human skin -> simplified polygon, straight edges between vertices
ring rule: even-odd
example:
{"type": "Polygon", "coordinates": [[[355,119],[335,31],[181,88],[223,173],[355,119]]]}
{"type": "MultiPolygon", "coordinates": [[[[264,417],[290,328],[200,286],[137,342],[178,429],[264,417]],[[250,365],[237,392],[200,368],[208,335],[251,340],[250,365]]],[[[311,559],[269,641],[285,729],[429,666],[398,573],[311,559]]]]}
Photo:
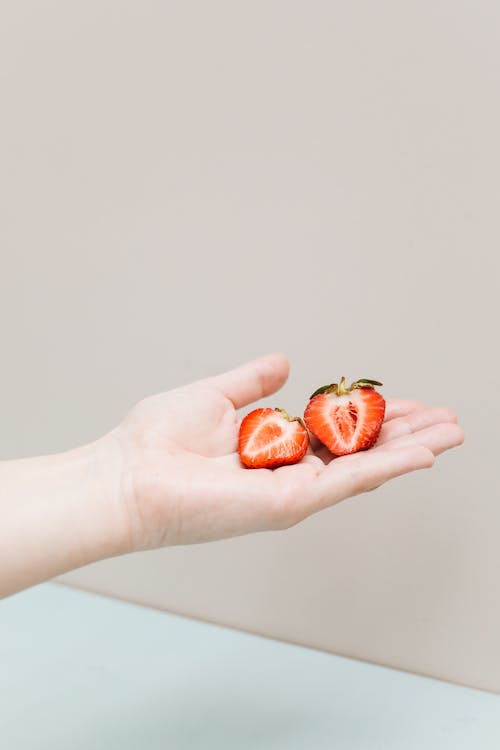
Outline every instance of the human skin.
{"type": "Polygon", "coordinates": [[[0,463],[0,596],[4,596],[86,564],[112,556],[165,546],[206,542],[254,532],[287,529],[317,511],[374,488],[398,476],[432,466],[436,455],[463,443],[463,433],[453,412],[445,408],[430,408],[415,400],[387,399],[385,418],[377,444],[369,450],[334,459],[322,445],[313,441],[301,463],[276,469],[244,469],[236,452],[240,417],[236,410],[277,391],[287,379],[289,366],[285,355],[275,354],[254,360],[228,372],[139,401],[118,426],[94,442],[64,453],[0,463]]]}

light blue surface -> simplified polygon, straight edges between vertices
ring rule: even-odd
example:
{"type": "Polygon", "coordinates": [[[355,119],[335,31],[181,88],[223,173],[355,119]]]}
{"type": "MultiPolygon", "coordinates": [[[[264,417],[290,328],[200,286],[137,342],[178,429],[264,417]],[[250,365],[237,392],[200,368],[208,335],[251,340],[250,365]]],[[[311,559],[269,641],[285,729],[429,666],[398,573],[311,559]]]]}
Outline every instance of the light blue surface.
{"type": "Polygon", "coordinates": [[[0,748],[7,750],[131,750],[183,749],[210,750],[258,750],[409,749],[497,750],[500,746],[500,697],[210,625],[51,584],[44,584],[0,602],[0,748]]]}

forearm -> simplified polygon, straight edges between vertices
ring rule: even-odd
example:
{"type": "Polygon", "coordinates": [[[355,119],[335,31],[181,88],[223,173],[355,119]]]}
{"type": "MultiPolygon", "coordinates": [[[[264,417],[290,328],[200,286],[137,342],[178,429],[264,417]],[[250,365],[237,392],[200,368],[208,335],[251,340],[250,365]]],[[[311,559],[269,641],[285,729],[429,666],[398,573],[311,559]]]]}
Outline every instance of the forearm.
{"type": "Polygon", "coordinates": [[[64,453],[19,460],[0,462],[0,597],[9,594],[85,564],[126,551],[125,527],[115,506],[116,494],[112,485],[119,473],[105,463],[119,460],[112,450],[101,450],[100,440],[91,444],[64,453]]]}

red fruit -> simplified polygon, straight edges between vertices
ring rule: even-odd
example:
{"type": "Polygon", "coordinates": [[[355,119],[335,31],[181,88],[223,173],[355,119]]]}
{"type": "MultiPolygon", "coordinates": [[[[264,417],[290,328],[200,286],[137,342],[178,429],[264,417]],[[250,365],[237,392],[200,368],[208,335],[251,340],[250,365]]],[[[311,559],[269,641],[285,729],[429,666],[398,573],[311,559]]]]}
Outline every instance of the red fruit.
{"type": "Polygon", "coordinates": [[[341,456],[370,448],[377,440],[385,414],[385,399],[374,389],[375,385],[382,386],[380,382],[367,379],[356,380],[348,389],[345,385],[345,379],[343,376],[340,383],[321,387],[313,393],[304,413],[305,422],[308,428],[328,449],[334,455],[341,456]]]}
{"type": "Polygon", "coordinates": [[[240,426],[238,448],[241,461],[248,468],[272,468],[295,463],[301,460],[307,451],[309,436],[302,420],[298,417],[291,418],[283,409],[259,408],[246,415],[240,426]]]}

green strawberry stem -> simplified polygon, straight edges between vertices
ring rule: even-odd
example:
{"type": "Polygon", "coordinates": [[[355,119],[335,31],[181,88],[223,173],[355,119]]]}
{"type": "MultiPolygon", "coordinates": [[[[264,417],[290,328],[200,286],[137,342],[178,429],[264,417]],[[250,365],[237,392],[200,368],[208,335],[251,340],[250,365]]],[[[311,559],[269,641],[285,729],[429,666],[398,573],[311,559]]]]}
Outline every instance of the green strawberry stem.
{"type": "Polygon", "coordinates": [[[336,396],[346,395],[358,388],[365,388],[374,389],[374,386],[382,386],[383,384],[379,381],[366,378],[359,379],[353,382],[349,388],[345,386],[346,381],[344,376],[341,377],[339,384],[334,383],[320,387],[309,397],[311,399],[320,394],[328,394],[332,393],[336,396]]]}
{"type": "Polygon", "coordinates": [[[306,428],[305,424],[302,418],[297,416],[298,417],[291,417],[284,409],[280,408],[275,408],[274,410],[280,413],[282,417],[291,422],[296,421],[297,421],[305,428],[306,428]]]}

